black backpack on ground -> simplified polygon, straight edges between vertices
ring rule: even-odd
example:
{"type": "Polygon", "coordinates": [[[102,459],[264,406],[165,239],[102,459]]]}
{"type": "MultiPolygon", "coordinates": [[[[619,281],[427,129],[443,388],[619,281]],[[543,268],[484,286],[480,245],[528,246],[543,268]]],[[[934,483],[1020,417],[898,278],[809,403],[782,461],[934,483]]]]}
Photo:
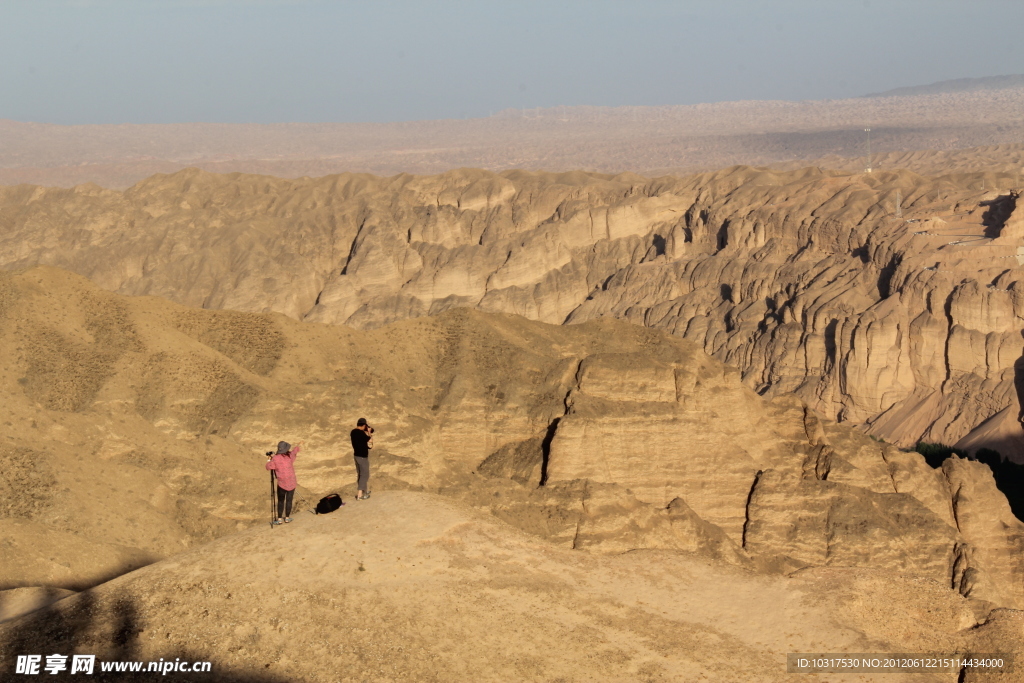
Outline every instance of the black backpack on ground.
{"type": "Polygon", "coordinates": [[[333,493],[322,498],[318,503],[315,510],[316,514],[326,514],[334,511],[344,504],[339,494],[333,493]]]}

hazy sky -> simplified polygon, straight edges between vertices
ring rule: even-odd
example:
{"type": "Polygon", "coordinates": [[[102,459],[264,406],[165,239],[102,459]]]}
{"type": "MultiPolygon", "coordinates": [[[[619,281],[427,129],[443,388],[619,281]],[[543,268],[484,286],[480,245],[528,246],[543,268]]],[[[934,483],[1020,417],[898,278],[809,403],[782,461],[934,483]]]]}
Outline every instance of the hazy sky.
{"type": "Polygon", "coordinates": [[[806,99],[839,98],[947,79],[1024,72],[1024,0],[559,0],[413,1],[365,0],[358,2],[299,0],[0,0],[0,118],[57,123],[267,122],[386,121],[486,116],[504,108],[568,105],[666,105],[745,99],[806,99]]]}

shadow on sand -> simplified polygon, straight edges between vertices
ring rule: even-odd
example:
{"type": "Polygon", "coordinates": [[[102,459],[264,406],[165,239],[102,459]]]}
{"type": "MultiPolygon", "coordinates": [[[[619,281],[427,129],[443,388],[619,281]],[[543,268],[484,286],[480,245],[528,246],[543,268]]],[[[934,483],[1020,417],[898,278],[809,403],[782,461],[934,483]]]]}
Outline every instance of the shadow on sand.
{"type": "MultiPolygon", "coordinates": [[[[271,673],[234,672],[218,663],[211,654],[169,649],[157,655],[167,661],[199,662],[211,661],[211,672],[169,672],[165,674],[145,670],[154,657],[152,646],[146,656],[141,653],[140,638],[145,632],[134,601],[126,596],[104,598],[101,605],[92,592],[87,591],[40,610],[0,624],[0,680],[16,680],[16,664],[18,655],[43,655],[38,678],[46,680],[82,680],[124,682],[163,680],[214,683],[283,683],[298,680],[293,676],[271,673]],[[70,674],[72,654],[93,654],[97,657],[93,673],[90,677],[81,673],[70,674]],[[142,661],[143,671],[136,673],[128,671],[102,671],[102,662],[125,662],[142,661]],[[67,655],[67,669],[54,675],[45,670],[46,657],[53,654],[67,655]]],[[[254,667],[270,667],[253,654],[254,667]]]]}

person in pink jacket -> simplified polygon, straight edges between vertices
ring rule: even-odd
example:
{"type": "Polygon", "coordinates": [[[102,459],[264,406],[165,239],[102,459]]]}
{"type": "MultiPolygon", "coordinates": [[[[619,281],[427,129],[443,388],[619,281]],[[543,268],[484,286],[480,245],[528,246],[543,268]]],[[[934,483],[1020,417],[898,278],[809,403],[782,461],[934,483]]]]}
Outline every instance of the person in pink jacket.
{"type": "Polygon", "coordinates": [[[277,524],[292,522],[290,515],[292,507],[294,493],[297,483],[294,467],[294,461],[301,448],[301,441],[293,448],[286,442],[282,441],[278,444],[276,454],[270,455],[266,464],[266,469],[275,471],[277,483],[277,519],[272,523],[277,524]]]}

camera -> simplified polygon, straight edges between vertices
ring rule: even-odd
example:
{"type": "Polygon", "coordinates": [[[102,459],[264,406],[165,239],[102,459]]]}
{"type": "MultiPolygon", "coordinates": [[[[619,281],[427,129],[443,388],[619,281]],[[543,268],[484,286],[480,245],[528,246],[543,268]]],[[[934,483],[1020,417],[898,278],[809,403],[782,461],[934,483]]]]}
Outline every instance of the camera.
{"type": "Polygon", "coordinates": [[[275,453],[274,451],[269,451],[264,454],[268,457],[272,457],[275,453]]]}

